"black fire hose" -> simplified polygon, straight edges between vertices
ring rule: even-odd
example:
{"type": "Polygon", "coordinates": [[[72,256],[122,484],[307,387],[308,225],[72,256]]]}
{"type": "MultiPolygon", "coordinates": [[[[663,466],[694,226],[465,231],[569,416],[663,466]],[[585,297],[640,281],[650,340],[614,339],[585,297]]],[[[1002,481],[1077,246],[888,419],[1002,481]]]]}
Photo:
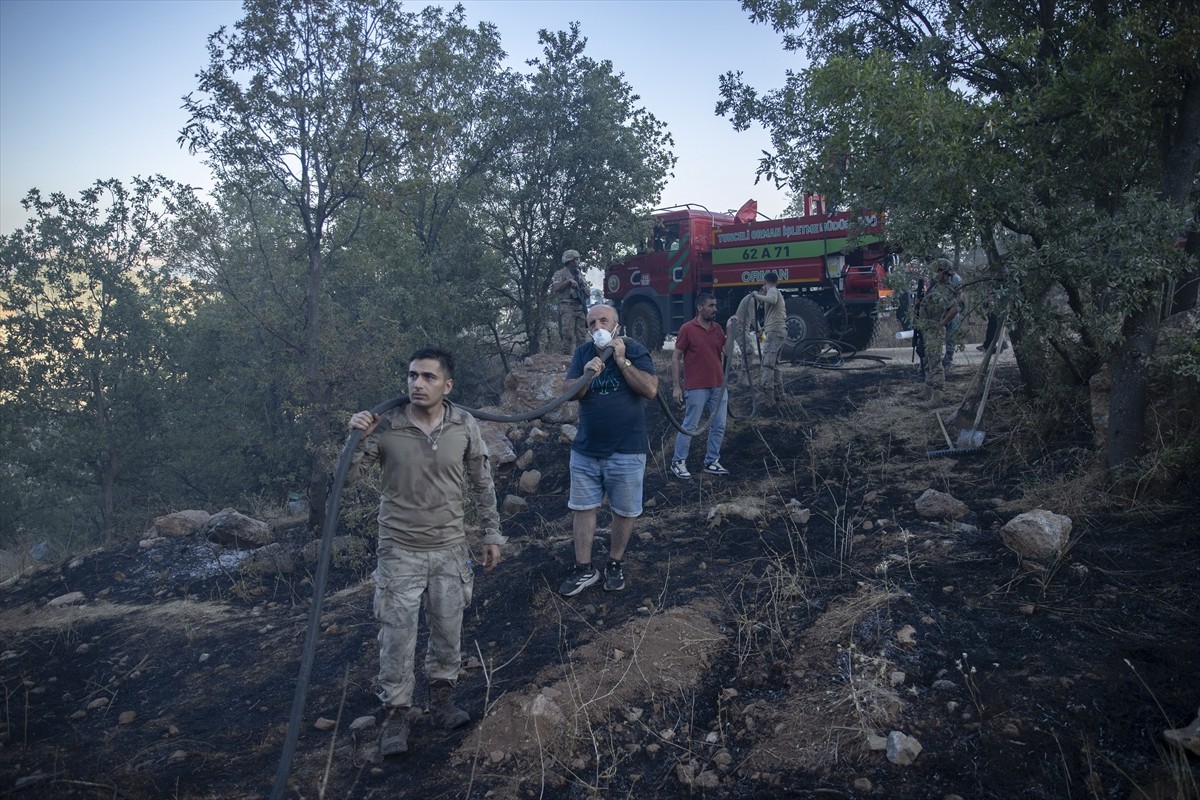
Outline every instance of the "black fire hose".
{"type": "MultiPolygon", "coordinates": [[[[737,367],[733,365],[732,351],[736,340],[740,343],[741,361],[741,368],[746,378],[750,402],[750,410],[744,417],[736,415],[730,407],[729,416],[734,419],[748,419],[756,416],[756,392],[754,386],[754,380],[744,337],[740,334],[739,329],[741,322],[739,317],[735,316],[730,318],[729,322],[732,326],[732,334],[727,337],[726,364],[726,386],[731,375],[736,371],[737,367]]],[[[754,333],[759,352],[761,362],[761,344],[758,340],[757,332],[754,333]]]]}

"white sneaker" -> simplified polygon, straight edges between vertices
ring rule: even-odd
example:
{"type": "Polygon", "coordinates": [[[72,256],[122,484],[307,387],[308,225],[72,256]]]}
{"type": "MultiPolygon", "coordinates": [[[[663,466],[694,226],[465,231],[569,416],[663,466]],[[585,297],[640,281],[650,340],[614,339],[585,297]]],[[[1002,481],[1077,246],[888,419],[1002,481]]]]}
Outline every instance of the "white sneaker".
{"type": "Polygon", "coordinates": [[[671,463],[670,469],[673,475],[677,478],[683,481],[690,480],[691,476],[690,472],[687,470],[685,461],[681,460],[676,460],[671,463]]]}
{"type": "Polygon", "coordinates": [[[729,471],[720,464],[719,460],[705,465],[704,470],[706,473],[716,475],[728,475],[729,471]]]}

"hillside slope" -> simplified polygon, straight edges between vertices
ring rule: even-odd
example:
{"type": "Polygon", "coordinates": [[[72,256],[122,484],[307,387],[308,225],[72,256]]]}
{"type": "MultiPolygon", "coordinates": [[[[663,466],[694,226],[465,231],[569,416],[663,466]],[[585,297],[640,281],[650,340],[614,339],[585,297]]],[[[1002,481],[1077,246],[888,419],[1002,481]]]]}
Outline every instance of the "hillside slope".
{"type": "MultiPolygon", "coordinates": [[[[617,797],[1075,798],[1196,797],[1195,757],[1167,751],[1161,731],[1190,723],[1200,703],[1194,664],[1200,663],[1200,546],[1195,485],[1182,488],[1178,504],[1121,513],[1072,477],[1091,456],[1077,445],[1043,443],[1021,433],[1012,363],[1003,365],[982,426],[988,435],[979,455],[926,459],[926,451],[945,446],[903,350],[831,370],[788,367],[790,399],[749,419],[745,397],[737,396],[722,459],[733,475],[669,481],[666,468],[674,432],[654,407],[646,508],[627,556],[627,591],[609,595],[595,587],[567,601],[554,591],[571,556],[565,447],[556,438],[532,447],[542,482],[528,509],[503,522],[512,540],[496,573],[479,576],[464,635],[468,661],[459,694],[477,722],[450,734],[418,721],[408,756],[380,761],[372,748],[376,729],[350,726],[378,709],[370,688],[376,661],[368,556],[334,568],[300,744],[291,771],[290,797],[550,798],[617,797]],[[996,532],[1012,516],[1039,506],[1073,518],[1072,543],[1062,559],[1042,570],[1024,569],[996,532]],[[952,494],[970,510],[959,520],[923,518],[913,504],[928,487],[952,494]],[[914,759],[878,748],[892,731],[920,744],[914,759]]],[[[180,539],[149,550],[134,543],[88,554],[0,589],[0,683],[6,691],[0,739],[0,793],[18,798],[256,798],[268,795],[280,755],[311,598],[311,564],[287,575],[189,569],[199,543],[180,539]],[[74,605],[47,605],[70,591],[83,593],[74,605]]],[[[948,398],[958,400],[972,374],[965,364],[949,376],[948,398]]],[[[516,472],[498,479],[500,496],[516,492],[516,472]]]]}

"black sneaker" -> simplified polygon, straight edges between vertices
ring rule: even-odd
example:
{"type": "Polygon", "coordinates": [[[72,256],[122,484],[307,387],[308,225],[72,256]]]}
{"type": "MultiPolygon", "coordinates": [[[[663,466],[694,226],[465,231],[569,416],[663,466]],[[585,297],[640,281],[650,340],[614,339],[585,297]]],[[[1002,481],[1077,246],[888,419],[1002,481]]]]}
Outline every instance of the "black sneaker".
{"type": "Polygon", "coordinates": [[[686,481],[690,480],[691,476],[690,472],[687,470],[685,461],[681,460],[673,460],[671,464],[670,468],[673,475],[678,479],[682,481],[686,481]]]}
{"type": "Polygon", "coordinates": [[[704,473],[715,475],[728,475],[729,471],[720,464],[719,460],[708,463],[704,466],[704,473]]]}
{"type": "Polygon", "coordinates": [[[597,582],[601,575],[590,565],[575,564],[559,589],[560,595],[567,597],[575,596],[587,587],[597,582]]]}
{"type": "Polygon", "coordinates": [[[603,586],[604,590],[610,592],[623,590],[625,586],[625,581],[621,562],[613,560],[608,563],[604,570],[604,582],[603,586]]]}

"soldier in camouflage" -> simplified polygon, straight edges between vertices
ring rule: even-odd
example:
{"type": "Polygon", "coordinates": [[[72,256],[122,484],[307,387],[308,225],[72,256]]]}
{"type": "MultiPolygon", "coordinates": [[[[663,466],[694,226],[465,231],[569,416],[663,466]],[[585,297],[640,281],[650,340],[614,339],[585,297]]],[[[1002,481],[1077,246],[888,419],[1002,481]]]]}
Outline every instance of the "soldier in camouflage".
{"type": "Polygon", "coordinates": [[[349,426],[364,433],[352,457],[346,483],[357,481],[363,469],[378,461],[382,468],[374,614],[380,624],[378,690],[386,718],[380,740],[381,756],[407,752],[412,699],[415,685],[415,654],[420,607],[424,604],[430,633],[424,668],[429,685],[430,715],[435,723],[448,728],[463,726],[471,719],[451,698],[461,663],[462,614],[472,599],[473,563],[465,529],[465,486],[469,480],[480,527],[484,530],[479,561],[489,573],[500,560],[501,535],[488,451],[474,417],[445,398],[453,386],[453,356],[442,350],[427,347],[412,354],[408,371],[408,402],[380,416],[362,410],[351,417],[349,426]]]}
{"type": "Polygon", "coordinates": [[[921,302],[917,326],[924,339],[924,353],[925,381],[928,391],[926,400],[922,405],[926,408],[936,408],[941,406],[945,375],[945,368],[942,356],[946,339],[947,325],[959,312],[958,301],[955,290],[951,283],[951,264],[946,258],[940,258],[933,261],[934,277],[929,289],[921,302]]]}

